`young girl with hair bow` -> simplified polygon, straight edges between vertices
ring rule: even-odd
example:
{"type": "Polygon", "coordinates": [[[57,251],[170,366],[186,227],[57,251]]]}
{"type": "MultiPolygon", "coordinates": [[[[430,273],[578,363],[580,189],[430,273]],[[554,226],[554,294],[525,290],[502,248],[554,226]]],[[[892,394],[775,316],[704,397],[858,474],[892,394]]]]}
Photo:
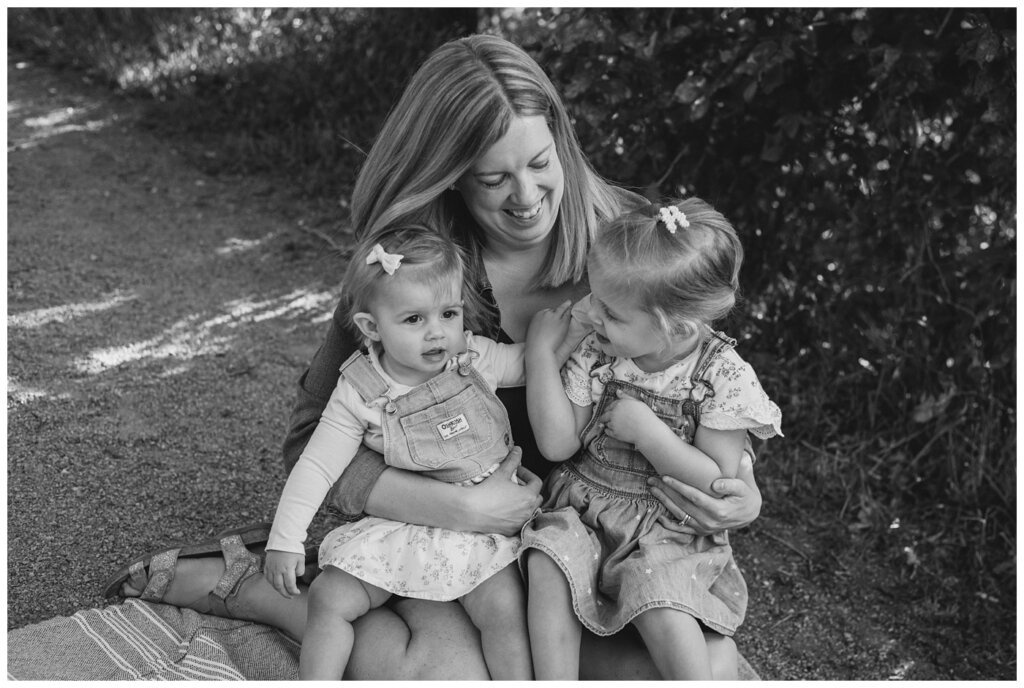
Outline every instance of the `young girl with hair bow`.
{"type": "MultiPolygon", "coordinates": [[[[503,345],[465,330],[463,312],[464,259],[457,246],[426,227],[409,226],[383,232],[356,250],[345,276],[345,295],[351,322],[367,342],[367,352],[357,351],[341,366],[341,376],[321,420],[286,483],[266,548],[265,579],[284,597],[302,594],[296,582],[304,575],[304,544],[309,524],[335,482],[363,444],[383,453],[386,463],[456,484],[475,484],[493,473],[513,446],[508,416],[494,392],[497,387],[523,384],[523,344],[503,345]]],[[[354,641],[352,622],[394,594],[428,600],[460,600],[480,632],[485,661],[493,679],[530,679],[532,675],[525,619],[525,598],[515,561],[520,539],[501,535],[457,531],[370,517],[333,529],[319,546],[320,573],[309,587],[308,617],[300,657],[301,679],[341,679],[354,641]]]]}
{"type": "Polygon", "coordinates": [[[780,433],[781,412],[762,389],[752,368],[734,350],[735,341],[711,326],[734,306],[743,251],[735,231],[722,215],[697,198],[623,214],[600,229],[589,257],[590,301],[575,310],[594,328],[560,369],[556,351],[568,329],[569,303],[537,313],[527,333],[527,391],[529,415],[541,450],[549,460],[562,462],[545,483],[547,498],[541,510],[524,528],[521,564],[529,577],[529,626],[537,679],[578,678],[581,626],[598,635],[615,634],[631,623],[638,629],[663,679],[712,679],[712,655],[732,652],[731,637],[744,618],[748,594],[724,531],[704,536],[692,534],[652,493],[647,483],[655,475],[669,475],[710,492],[713,480],[735,477],[750,432],[763,440],[780,433]]]}

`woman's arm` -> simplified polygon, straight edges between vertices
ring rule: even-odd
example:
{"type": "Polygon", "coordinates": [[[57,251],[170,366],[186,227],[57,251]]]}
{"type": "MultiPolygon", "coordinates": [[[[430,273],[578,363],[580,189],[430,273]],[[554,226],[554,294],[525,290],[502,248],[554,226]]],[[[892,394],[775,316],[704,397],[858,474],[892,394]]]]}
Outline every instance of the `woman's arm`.
{"type": "Polygon", "coordinates": [[[762,498],[754,477],[752,455],[748,447],[741,458],[736,478],[720,478],[712,483],[713,496],[670,476],[660,476],[649,479],[648,483],[652,492],[669,510],[675,518],[682,520],[684,515],[688,516],[686,528],[700,535],[747,526],[758,517],[762,503],[762,498]]]}
{"type": "Polygon", "coordinates": [[[540,505],[541,478],[520,466],[521,450],[516,446],[492,475],[477,485],[464,487],[449,484],[417,473],[391,468],[384,471],[373,486],[365,503],[365,511],[371,515],[398,521],[465,531],[515,535],[540,505]],[[520,481],[512,481],[515,474],[520,481]]]}

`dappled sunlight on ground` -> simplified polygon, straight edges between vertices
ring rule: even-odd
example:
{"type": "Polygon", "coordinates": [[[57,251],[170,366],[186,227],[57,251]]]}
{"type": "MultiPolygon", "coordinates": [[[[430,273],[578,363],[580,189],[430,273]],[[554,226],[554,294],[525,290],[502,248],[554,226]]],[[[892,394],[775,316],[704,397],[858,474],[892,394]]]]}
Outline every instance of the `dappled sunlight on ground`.
{"type": "MultiPolygon", "coordinates": [[[[7,101],[8,132],[7,143],[7,151],[32,148],[53,137],[72,132],[96,132],[112,124],[116,118],[112,116],[97,116],[101,104],[81,99],[73,104],[47,109],[40,107],[42,103],[16,99],[7,101]]],[[[30,64],[26,62],[18,62],[14,66],[18,71],[29,68],[30,64]]]]}
{"type": "Polygon", "coordinates": [[[26,127],[43,130],[55,128],[59,126],[68,126],[72,124],[69,121],[77,115],[83,115],[95,110],[95,106],[86,106],[81,108],[69,107],[61,108],[53,110],[42,116],[27,118],[23,123],[26,127]]]}
{"type": "MultiPolygon", "coordinates": [[[[113,118],[105,118],[85,121],[80,123],[68,122],[71,118],[87,114],[91,108],[76,108],[68,107],[52,111],[42,116],[29,118],[24,121],[23,125],[29,128],[27,135],[15,136],[10,136],[8,140],[8,151],[31,148],[52,137],[77,131],[94,132],[109,126],[113,122],[113,118]]],[[[8,113],[20,110],[21,106],[16,102],[8,104],[8,113]]]]}
{"type": "Polygon", "coordinates": [[[21,384],[14,379],[8,378],[7,382],[8,408],[13,404],[23,404],[31,402],[38,399],[60,399],[69,397],[68,393],[62,393],[55,395],[45,390],[29,387],[21,384]]]}
{"type": "Polygon", "coordinates": [[[311,292],[304,290],[296,290],[288,294],[272,299],[255,302],[245,299],[238,300],[225,304],[231,309],[228,317],[235,318],[246,318],[247,322],[260,322],[271,318],[284,317],[296,317],[300,315],[316,312],[322,316],[324,309],[328,309],[326,316],[312,322],[326,321],[330,316],[330,310],[336,302],[337,296],[330,292],[311,292]]]}
{"type": "Polygon", "coordinates": [[[173,324],[155,337],[126,344],[94,350],[74,361],[71,366],[79,373],[96,374],[125,364],[162,359],[188,360],[199,356],[224,352],[241,333],[237,328],[276,318],[299,319],[305,317],[314,322],[328,319],[337,296],[329,292],[312,292],[305,290],[296,290],[287,294],[264,300],[239,299],[225,303],[223,313],[205,318],[199,315],[191,315],[173,324]]]}
{"type": "Polygon", "coordinates": [[[31,329],[53,323],[62,323],[67,322],[74,318],[85,314],[105,311],[137,298],[135,294],[126,294],[115,292],[107,298],[101,301],[62,305],[54,307],[38,309],[21,313],[10,314],[8,318],[8,327],[31,329]]]}
{"type": "Polygon", "coordinates": [[[233,254],[257,248],[276,236],[273,232],[262,237],[255,239],[230,238],[225,241],[224,245],[214,250],[217,255],[224,256],[233,254]]]}

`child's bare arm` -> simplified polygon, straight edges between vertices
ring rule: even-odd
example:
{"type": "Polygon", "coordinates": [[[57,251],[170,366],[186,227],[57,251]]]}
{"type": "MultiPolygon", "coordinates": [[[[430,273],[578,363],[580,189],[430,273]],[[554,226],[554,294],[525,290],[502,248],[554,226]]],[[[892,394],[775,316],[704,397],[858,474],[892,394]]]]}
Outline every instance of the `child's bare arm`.
{"type": "Polygon", "coordinates": [[[526,350],[526,388],[528,413],[538,446],[544,456],[553,461],[563,461],[573,456],[580,446],[577,425],[577,408],[566,395],[561,380],[561,361],[557,352],[566,334],[569,324],[569,301],[556,308],[539,311],[532,319],[527,333],[526,350]]]}
{"type": "Polygon", "coordinates": [[[745,431],[717,431],[702,427],[698,428],[694,445],[687,444],[645,404],[622,394],[610,405],[600,420],[612,436],[619,440],[632,443],[662,475],[668,475],[712,495],[711,484],[715,479],[735,477],[745,444],[745,431]]]}
{"type": "Polygon", "coordinates": [[[705,426],[698,426],[693,445],[714,461],[719,468],[722,478],[735,478],[738,472],[741,459],[746,448],[747,430],[718,430],[709,428],[705,426]]]}

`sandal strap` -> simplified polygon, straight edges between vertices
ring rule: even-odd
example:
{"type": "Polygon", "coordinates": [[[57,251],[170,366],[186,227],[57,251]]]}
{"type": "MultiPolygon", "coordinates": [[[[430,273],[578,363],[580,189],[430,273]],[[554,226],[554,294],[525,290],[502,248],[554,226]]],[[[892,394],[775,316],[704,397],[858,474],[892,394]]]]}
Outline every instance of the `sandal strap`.
{"type": "Polygon", "coordinates": [[[213,589],[208,596],[211,612],[218,615],[233,618],[234,616],[228,608],[228,603],[237,595],[242,583],[254,574],[258,574],[262,569],[262,557],[254,554],[248,550],[239,535],[235,534],[220,539],[220,545],[225,563],[225,571],[213,589]]]}
{"type": "Polygon", "coordinates": [[[162,602],[167,589],[175,575],[175,566],[180,549],[170,549],[153,556],[148,567],[148,577],[145,565],[141,562],[137,562],[129,568],[129,578],[133,588],[144,587],[139,599],[155,602],[162,602]]]}

